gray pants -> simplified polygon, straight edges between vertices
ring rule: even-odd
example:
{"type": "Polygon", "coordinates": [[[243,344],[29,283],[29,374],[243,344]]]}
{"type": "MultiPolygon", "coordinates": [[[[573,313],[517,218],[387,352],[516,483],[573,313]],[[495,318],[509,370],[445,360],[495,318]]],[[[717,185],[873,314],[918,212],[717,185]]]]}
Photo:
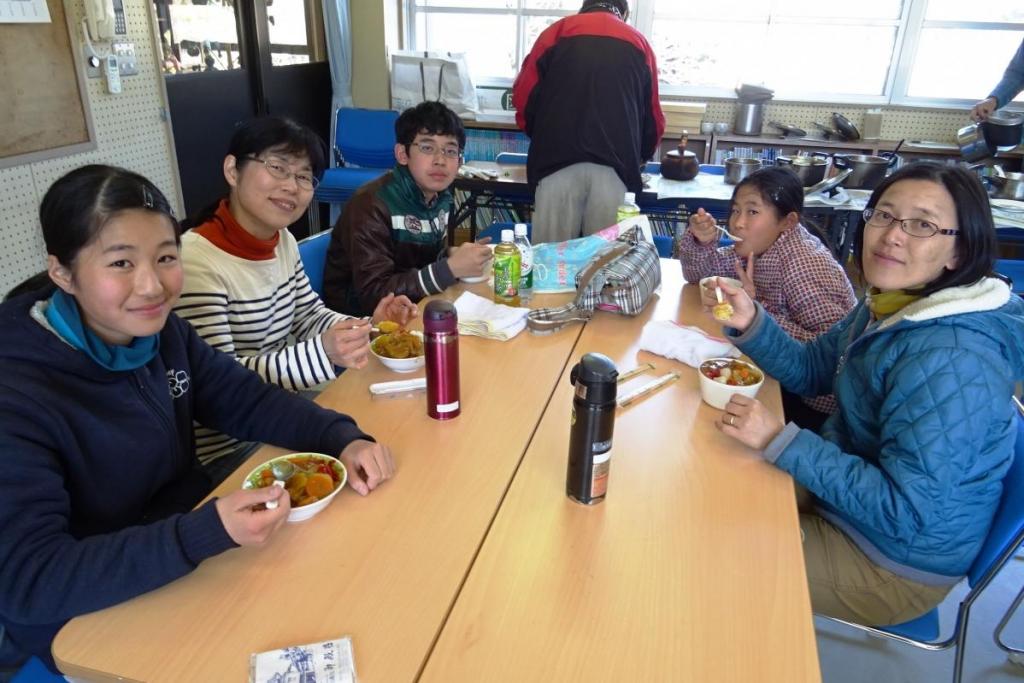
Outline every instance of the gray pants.
{"type": "Polygon", "coordinates": [[[626,186],[611,167],[588,162],[582,162],[564,168],[542,179],[538,185],[535,195],[535,208],[532,220],[532,243],[558,242],[594,233],[615,223],[617,207],[623,203],[626,186]]]}

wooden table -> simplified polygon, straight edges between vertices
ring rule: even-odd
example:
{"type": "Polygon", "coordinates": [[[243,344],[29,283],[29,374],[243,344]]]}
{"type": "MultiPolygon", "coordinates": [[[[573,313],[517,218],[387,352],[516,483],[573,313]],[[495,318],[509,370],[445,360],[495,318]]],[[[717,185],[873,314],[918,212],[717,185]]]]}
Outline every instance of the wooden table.
{"type": "MultiPolygon", "coordinates": [[[[93,680],[182,681],[247,681],[250,653],[351,635],[361,681],[412,681],[418,674],[504,495],[582,328],[578,326],[557,335],[535,337],[525,333],[505,343],[464,336],[460,342],[462,415],[442,423],[427,417],[424,394],[405,399],[369,398],[369,383],[399,378],[372,359],[368,369],[346,372],[326,389],[317,401],[353,415],[364,430],[392,448],[399,468],[395,478],[364,499],[345,489],[326,510],[307,522],[285,525],[264,548],[239,548],[205,561],[195,572],[167,586],[117,606],[72,620],[59,634],[53,646],[54,657],[64,673],[93,680]]],[[[264,447],[217,491],[234,491],[251,468],[283,450],[264,447]]],[[[565,302],[567,295],[536,297],[541,306],[565,302]]],[[[461,287],[445,294],[454,300],[461,287]]]]}
{"type": "MultiPolygon", "coordinates": [[[[651,360],[657,371],[628,381],[627,388],[674,369],[682,372],[681,379],[617,414],[607,498],[591,508],[567,499],[565,485],[572,392],[567,367],[425,669],[420,681],[820,681],[820,676],[793,489],[790,478],[712,427],[720,412],[701,402],[696,373],[692,368],[637,350],[638,322],[611,315],[598,315],[588,324],[572,357],[594,350],[609,355],[621,370],[651,360]]],[[[646,310],[643,318],[671,318],[713,329],[698,311],[697,287],[686,287],[679,302],[680,273],[668,268],[659,305],[646,310]]],[[[769,406],[781,413],[777,384],[770,380],[760,393],[769,406]]]]}
{"type": "MultiPolygon", "coordinates": [[[[683,289],[678,261],[663,261],[663,296],[638,319],[599,314],[591,323],[548,336],[522,335],[505,344],[465,336],[461,342],[463,415],[444,424],[426,418],[423,399],[369,399],[367,384],[396,377],[377,365],[341,376],[317,400],[355,415],[362,427],[396,450],[397,477],[364,500],[348,490],[314,520],[284,527],[265,547],[235,549],[205,562],[189,576],[129,602],[72,620],[54,640],[54,656],[64,673],[97,681],[245,681],[250,653],[350,635],[362,681],[622,680],[818,680],[815,644],[791,480],[711,427],[717,412],[700,402],[694,369],[635,350],[641,324],[650,317],[696,319],[696,287],[683,289]],[[623,369],[652,358],[661,372],[680,368],[684,378],[619,414],[607,502],[590,509],[569,501],[564,492],[571,394],[567,368],[591,349],[609,354],[623,369]]],[[[244,472],[280,450],[264,448],[217,491],[239,487],[244,472]]],[[[769,380],[760,396],[778,411],[778,386],[769,380]]],[[[565,296],[537,297],[536,305],[554,305],[565,296]]]]}

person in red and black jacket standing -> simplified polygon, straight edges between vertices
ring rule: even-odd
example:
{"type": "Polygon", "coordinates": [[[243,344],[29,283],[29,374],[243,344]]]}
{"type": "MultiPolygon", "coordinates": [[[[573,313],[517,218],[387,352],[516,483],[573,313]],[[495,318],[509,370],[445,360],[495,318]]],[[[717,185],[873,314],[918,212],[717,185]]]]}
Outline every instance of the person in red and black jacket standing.
{"type": "Polygon", "coordinates": [[[560,241],[591,233],[615,223],[616,211],[626,191],[641,192],[641,165],[656,152],[666,124],[659,103],[657,67],[654,53],[642,34],[627,24],[628,0],[584,0],[580,12],[550,25],[539,37],[527,56],[512,88],[518,126],[532,139],[527,166],[529,184],[535,190],[534,242],[560,241]]]}

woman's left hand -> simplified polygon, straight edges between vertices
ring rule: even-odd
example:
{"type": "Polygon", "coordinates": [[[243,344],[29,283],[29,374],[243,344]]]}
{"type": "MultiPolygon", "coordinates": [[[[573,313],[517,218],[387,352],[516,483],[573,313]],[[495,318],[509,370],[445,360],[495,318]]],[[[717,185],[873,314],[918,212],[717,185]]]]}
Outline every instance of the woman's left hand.
{"type": "Polygon", "coordinates": [[[394,476],[395,470],[395,465],[392,453],[388,447],[378,443],[357,439],[348,444],[338,457],[345,465],[348,471],[348,485],[360,495],[365,496],[384,482],[394,476]]]}
{"type": "Polygon", "coordinates": [[[375,325],[386,320],[395,322],[404,328],[408,322],[418,315],[418,307],[405,295],[396,296],[392,292],[380,300],[373,313],[372,321],[375,325]]]}
{"type": "Polygon", "coordinates": [[[725,411],[715,425],[719,430],[752,448],[763,450],[781,432],[785,425],[778,417],[767,409],[759,400],[734,393],[726,407],[725,411]]]}

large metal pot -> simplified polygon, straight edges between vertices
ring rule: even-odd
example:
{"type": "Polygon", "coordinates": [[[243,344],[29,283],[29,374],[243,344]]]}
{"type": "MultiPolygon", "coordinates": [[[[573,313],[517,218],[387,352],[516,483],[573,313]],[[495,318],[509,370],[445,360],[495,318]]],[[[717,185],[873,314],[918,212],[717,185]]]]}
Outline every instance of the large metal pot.
{"type": "Polygon", "coordinates": [[[828,156],[821,153],[815,153],[811,155],[781,156],[776,157],[776,166],[788,166],[799,178],[803,187],[810,187],[822,181],[827,168],[827,162],[828,156]]]}
{"type": "Polygon", "coordinates": [[[873,189],[879,185],[885,177],[889,168],[894,165],[897,159],[896,155],[891,153],[883,153],[878,156],[870,155],[834,155],[834,162],[837,167],[853,171],[843,185],[847,189],[873,189]]]}
{"type": "Polygon", "coordinates": [[[984,138],[990,147],[1002,151],[1018,146],[1021,142],[1024,131],[1024,116],[1009,112],[1001,111],[993,114],[985,121],[980,124],[984,138]]]}
{"type": "Polygon", "coordinates": [[[993,156],[995,152],[994,147],[989,144],[982,132],[981,127],[977,124],[971,124],[959,129],[957,133],[957,142],[963,159],[971,164],[993,156]]]}
{"type": "Polygon", "coordinates": [[[762,131],[764,104],[763,102],[746,103],[741,102],[736,105],[733,128],[733,133],[737,135],[749,135],[753,136],[760,135],[762,131]]]}
{"type": "Polygon", "coordinates": [[[725,172],[724,183],[733,185],[737,184],[752,173],[761,167],[760,161],[756,159],[744,158],[742,159],[727,159],[725,162],[725,172]]]}

